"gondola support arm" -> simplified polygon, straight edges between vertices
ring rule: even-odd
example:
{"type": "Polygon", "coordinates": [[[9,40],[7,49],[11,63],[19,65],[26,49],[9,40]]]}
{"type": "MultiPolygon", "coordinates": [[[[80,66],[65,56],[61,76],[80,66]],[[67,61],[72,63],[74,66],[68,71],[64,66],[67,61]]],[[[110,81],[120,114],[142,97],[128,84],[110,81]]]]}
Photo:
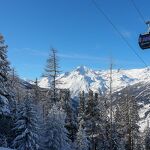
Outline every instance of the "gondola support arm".
{"type": "Polygon", "coordinates": [[[146,24],[148,28],[148,32],[150,32],[150,21],[146,21],[146,24]]]}

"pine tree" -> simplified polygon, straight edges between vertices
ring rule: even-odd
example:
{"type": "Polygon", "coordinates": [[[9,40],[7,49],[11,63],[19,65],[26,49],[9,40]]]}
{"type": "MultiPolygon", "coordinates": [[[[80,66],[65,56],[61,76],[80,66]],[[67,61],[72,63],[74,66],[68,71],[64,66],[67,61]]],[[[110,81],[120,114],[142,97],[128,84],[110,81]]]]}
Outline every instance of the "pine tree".
{"type": "Polygon", "coordinates": [[[93,93],[94,92],[90,90],[89,92],[87,106],[86,105],[85,118],[85,125],[86,125],[85,127],[88,138],[88,139],[90,142],[90,146],[91,150],[92,150],[96,149],[97,145],[97,141],[96,143],[98,136],[98,131],[97,133],[99,124],[98,121],[99,123],[99,117],[98,102],[98,96],[97,92],[94,96],[93,93]]]}
{"type": "MultiPolygon", "coordinates": [[[[114,128],[117,135],[117,138],[119,138],[118,141],[123,144],[121,144],[123,150],[124,148],[125,150],[125,146],[124,133],[123,128],[124,130],[123,123],[124,125],[123,120],[121,113],[122,114],[120,107],[117,105],[116,108],[114,115],[114,126],[115,124],[114,128]]],[[[120,145],[118,145],[116,146],[120,147],[120,145]]]]}
{"type": "Polygon", "coordinates": [[[79,98],[79,102],[78,115],[78,123],[82,120],[86,119],[85,118],[85,94],[83,90],[81,93],[80,91],[79,98]]]}
{"type": "Polygon", "coordinates": [[[133,96],[130,95],[128,91],[126,91],[121,98],[118,108],[117,108],[115,120],[117,124],[117,128],[118,132],[123,140],[125,144],[125,148],[128,150],[133,150],[137,148],[137,145],[139,137],[139,127],[137,123],[138,123],[139,119],[138,110],[138,106],[136,100],[133,96]]]}
{"type": "Polygon", "coordinates": [[[137,149],[137,144],[139,132],[139,127],[137,123],[138,123],[139,119],[138,108],[136,100],[133,96],[129,96],[128,98],[127,96],[127,101],[128,105],[127,103],[128,108],[127,117],[128,129],[127,127],[128,131],[127,130],[128,138],[128,145],[129,149],[134,150],[136,147],[137,149]]]}
{"type": "Polygon", "coordinates": [[[69,144],[70,142],[67,136],[67,131],[65,127],[65,115],[63,111],[59,109],[60,108],[56,105],[53,105],[53,106],[50,111],[48,115],[48,116],[45,127],[46,131],[45,129],[45,142],[44,146],[45,145],[44,149],[47,150],[51,150],[49,149],[56,150],[69,150],[70,148],[70,144],[69,144]]]}
{"type": "Polygon", "coordinates": [[[71,141],[73,143],[75,142],[77,130],[76,115],[74,112],[72,105],[70,94],[70,91],[68,90],[64,90],[64,97],[62,97],[61,101],[63,101],[61,104],[63,108],[65,113],[66,113],[65,124],[65,126],[68,131],[68,137],[71,141]]]}
{"type": "Polygon", "coordinates": [[[76,139],[77,150],[88,150],[89,148],[89,142],[87,138],[86,132],[84,128],[84,124],[85,126],[84,120],[81,120],[79,124],[79,128],[77,134],[77,141],[76,139]]]}
{"type": "Polygon", "coordinates": [[[0,134],[0,146],[3,147],[7,147],[8,146],[7,139],[5,136],[0,134]]]}
{"type": "Polygon", "coordinates": [[[34,102],[36,105],[39,104],[40,100],[40,90],[38,84],[38,80],[37,77],[35,81],[34,84],[35,82],[34,89],[34,95],[33,93],[34,97],[34,102]]]}
{"type": "Polygon", "coordinates": [[[39,119],[40,117],[40,120],[41,124],[44,120],[44,116],[43,118],[44,113],[43,115],[44,111],[43,110],[44,101],[43,103],[43,98],[45,98],[45,94],[44,96],[42,89],[40,89],[40,87],[38,85],[38,80],[36,77],[36,79],[33,86],[33,90],[31,91],[32,93],[31,92],[32,96],[33,102],[36,107],[37,115],[39,119]]]}
{"type": "Polygon", "coordinates": [[[8,113],[9,107],[8,102],[9,104],[9,100],[7,99],[9,99],[8,86],[8,74],[10,70],[9,63],[7,59],[7,45],[5,45],[4,37],[0,34],[0,114],[8,113]]]}
{"type": "Polygon", "coordinates": [[[16,68],[11,68],[10,73],[9,71],[8,86],[9,84],[8,92],[12,94],[9,95],[11,96],[11,100],[10,103],[12,103],[13,107],[11,111],[14,112],[15,112],[16,106],[16,105],[22,101],[26,95],[26,90],[23,85],[22,82],[24,81],[20,79],[15,69],[16,68]]]}
{"type": "Polygon", "coordinates": [[[2,142],[0,142],[0,146],[4,146],[3,145],[2,143],[4,142],[6,146],[6,143],[10,142],[11,131],[11,125],[12,119],[10,115],[11,111],[10,110],[10,106],[11,94],[13,93],[9,93],[9,84],[8,80],[9,80],[10,65],[7,59],[7,50],[8,46],[6,44],[5,46],[5,41],[3,35],[0,34],[0,141],[4,141],[2,142]]]}
{"type": "Polygon", "coordinates": [[[8,80],[8,84],[9,86],[8,91],[10,96],[9,97],[10,109],[12,117],[15,117],[16,111],[16,106],[18,101],[16,100],[18,100],[17,97],[17,92],[18,92],[17,90],[20,86],[19,80],[20,80],[16,72],[15,68],[11,68],[11,69],[8,80]]]}
{"type": "Polygon", "coordinates": [[[13,147],[18,150],[38,150],[39,145],[38,136],[38,124],[37,117],[35,109],[35,107],[32,103],[34,102],[27,96],[26,95],[25,101],[19,105],[19,108],[17,110],[15,126],[13,130],[15,131],[15,138],[13,142],[13,147]]]}
{"type": "Polygon", "coordinates": [[[147,126],[144,132],[145,133],[144,136],[144,140],[145,150],[150,150],[150,132],[149,121],[147,125],[147,126]]]}
{"type": "MultiPolygon", "coordinates": [[[[51,95],[52,103],[56,103],[58,101],[57,88],[58,81],[57,78],[58,74],[60,73],[59,68],[57,53],[56,49],[52,48],[51,51],[51,53],[48,59],[47,60],[47,64],[45,69],[45,73],[44,76],[48,78],[49,82],[49,84],[51,92],[52,95],[51,95]]],[[[50,104],[51,102],[51,101],[49,102],[50,104]]]]}

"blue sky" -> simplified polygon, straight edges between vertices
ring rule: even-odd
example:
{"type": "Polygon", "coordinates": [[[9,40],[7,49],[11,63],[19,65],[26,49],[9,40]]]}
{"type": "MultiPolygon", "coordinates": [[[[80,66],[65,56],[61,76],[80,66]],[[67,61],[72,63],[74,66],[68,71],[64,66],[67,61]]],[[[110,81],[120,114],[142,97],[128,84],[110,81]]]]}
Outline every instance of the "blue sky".
{"type": "MultiPolygon", "coordinates": [[[[110,56],[112,55],[114,66],[116,68],[122,68],[126,69],[131,68],[140,68],[144,66],[128,47],[102,15],[96,9],[91,0],[19,0],[0,0],[0,16],[1,20],[0,27],[0,32],[5,36],[5,40],[9,47],[8,50],[8,57],[13,67],[15,67],[19,75],[24,78],[34,79],[41,76],[44,71],[44,67],[49,54],[50,47],[57,48],[60,61],[60,66],[62,71],[69,71],[80,65],[85,65],[94,69],[108,69],[110,56]]],[[[150,50],[142,51],[138,46],[137,42],[138,34],[146,31],[146,27],[142,21],[129,0],[97,0],[98,5],[100,6],[111,19],[120,31],[134,48],[141,57],[145,60],[148,65],[150,64],[150,50]]],[[[134,0],[143,14],[146,20],[150,19],[150,10],[149,12],[150,1],[148,0],[140,1],[142,0],[134,0]]]]}

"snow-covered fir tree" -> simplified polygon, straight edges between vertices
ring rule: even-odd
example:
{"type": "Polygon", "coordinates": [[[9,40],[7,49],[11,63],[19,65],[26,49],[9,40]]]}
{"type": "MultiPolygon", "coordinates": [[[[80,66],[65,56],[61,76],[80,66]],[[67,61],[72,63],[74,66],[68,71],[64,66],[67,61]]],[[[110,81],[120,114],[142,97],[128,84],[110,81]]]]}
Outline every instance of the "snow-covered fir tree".
{"type": "Polygon", "coordinates": [[[14,130],[15,134],[15,138],[12,145],[13,147],[14,148],[18,150],[38,150],[39,148],[38,131],[38,127],[37,112],[35,110],[35,106],[33,104],[33,100],[29,98],[28,94],[25,98],[25,100],[21,103],[20,104],[17,110],[16,117],[15,126],[13,130],[14,130]]]}
{"type": "Polygon", "coordinates": [[[10,69],[9,63],[7,59],[7,45],[5,45],[5,43],[3,35],[0,34],[0,114],[3,114],[8,113],[9,109],[8,111],[9,104],[8,106],[9,100],[8,85],[8,76],[10,69]]]}
{"type": "MultiPolygon", "coordinates": [[[[20,80],[16,72],[15,68],[11,68],[10,75],[9,73],[8,84],[9,86],[8,91],[10,96],[9,100],[10,99],[9,101],[10,105],[11,116],[14,117],[15,117],[16,111],[17,108],[16,108],[18,101],[17,102],[18,98],[17,95],[19,87],[20,87],[20,82],[19,82],[20,80]]],[[[23,92],[23,91],[24,90],[20,91],[23,92]]]]}
{"type": "Polygon", "coordinates": [[[4,146],[3,145],[2,143],[6,143],[4,145],[6,146],[10,142],[12,135],[11,128],[12,122],[10,112],[11,114],[10,108],[11,108],[10,104],[12,96],[10,92],[9,91],[9,76],[10,68],[9,63],[7,57],[7,45],[5,45],[5,41],[3,35],[0,34],[0,141],[4,141],[2,142],[0,142],[0,146],[4,146]]]}
{"type": "Polygon", "coordinates": [[[123,140],[125,145],[125,148],[128,150],[137,149],[138,142],[139,136],[139,128],[138,124],[137,124],[139,120],[138,107],[136,99],[132,96],[126,91],[121,98],[119,105],[116,111],[116,115],[115,120],[118,132],[123,140]]]}
{"type": "Polygon", "coordinates": [[[98,134],[99,118],[98,102],[98,95],[96,92],[95,95],[94,95],[92,90],[90,90],[88,95],[88,99],[86,108],[85,113],[85,127],[89,142],[90,142],[90,148],[91,150],[96,149],[97,145],[98,134]]]}
{"type": "Polygon", "coordinates": [[[73,109],[72,102],[70,94],[70,91],[65,89],[64,91],[63,89],[63,93],[64,93],[62,97],[61,98],[61,106],[64,110],[64,111],[66,114],[65,122],[65,126],[68,131],[68,137],[72,142],[73,144],[76,138],[77,126],[76,119],[76,115],[73,109]]]}
{"type": "Polygon", "coordinates": [[[46,101],[43,101],[43,99],[45,96],[43,93],[42,89],[40,89],[40,87],[38,85],[38,80],[36,77],[36,79],[33,86],[32,95],[33,102],[36,107],[38,118],[40,118],[40,122],[43,122],[44,121],[43,112],[44,114],[43,109],[43,103],[46,101]]]}
{"type": "Polygon", "coordinates": [[[145,150],[150,150],[150,131],[149,122],[148,120],[147,126],[144,132],[144,142],[145,150]]]}
{"type": "Polygon", "coordinates": [[[98,104],[97,106],[98,112],[97,127],[97,149],[102,149],[109,150],[109,145],[110,147],[109,142],[109,121],[108,110],[107,112],[108,107],[106,103],[106,99],[105,97],[101,95],[99,98],[98,104]]]}
{"type": "Polygon", "coordinates": [[[7,139],[5,136],[6,135],[1,135],[0,133],[0,146],[5,147],[7,147],[8,146],[7,139]]]}
{"type": "Polygon", "coordinates": [[[86,132],[84,127],[85,125],[84,120],[81,120],[79,123],[79,129],[78,127],[77,137],[76,144],[77,150],[89,150],[89,142],[87,138],[86,132]]]}
{"type": "Polygon", "coordinates": [[[33,92],[34,98],[34,102],[36,105],[39,104],[41,97],[40,99],[41,94],[40,96],[41,92],[40,89],[38,85],[38,80],[37,77],[34,83],[33,92]]]}
{"type": "Polygon", "coordinates": [[[65,127],[65,114],[62,109],[60,109],[55,103],[49,112],[46,122],[45,127],[45,135],[44,150],[71,150],[70,147],[70,141],[67,135],[67,131],[65,127]]]}
{"type": "Polygon", "coordinates": [[[82,120],[86,119],[85,118],[85,95],[84,91],[83,91],[79,93],[79,101],[78,114],[78,123],[82,120]]]}

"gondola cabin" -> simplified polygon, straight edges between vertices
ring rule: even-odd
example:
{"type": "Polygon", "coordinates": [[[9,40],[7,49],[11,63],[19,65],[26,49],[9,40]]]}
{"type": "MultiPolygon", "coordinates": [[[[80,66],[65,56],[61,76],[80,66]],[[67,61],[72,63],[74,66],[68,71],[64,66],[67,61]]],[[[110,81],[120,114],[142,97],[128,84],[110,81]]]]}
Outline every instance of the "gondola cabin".
{"type": "Polygon", "coordinates": [[[146,49],[150,48],[150,32],[144,34],[140,34],[139,39],[139,44],[140,48],[144,50],[145,49],[146,49]]]}
{"type": "Polygon", "coordinates": [[[140,34],[138,43],[139,43],[140,48],[144,50],[145,49],[146,49],[150,48],[150,21],[147,21],[146,24],[148,28],[148,31],[146,33],[142,34],[140,34]]]}

